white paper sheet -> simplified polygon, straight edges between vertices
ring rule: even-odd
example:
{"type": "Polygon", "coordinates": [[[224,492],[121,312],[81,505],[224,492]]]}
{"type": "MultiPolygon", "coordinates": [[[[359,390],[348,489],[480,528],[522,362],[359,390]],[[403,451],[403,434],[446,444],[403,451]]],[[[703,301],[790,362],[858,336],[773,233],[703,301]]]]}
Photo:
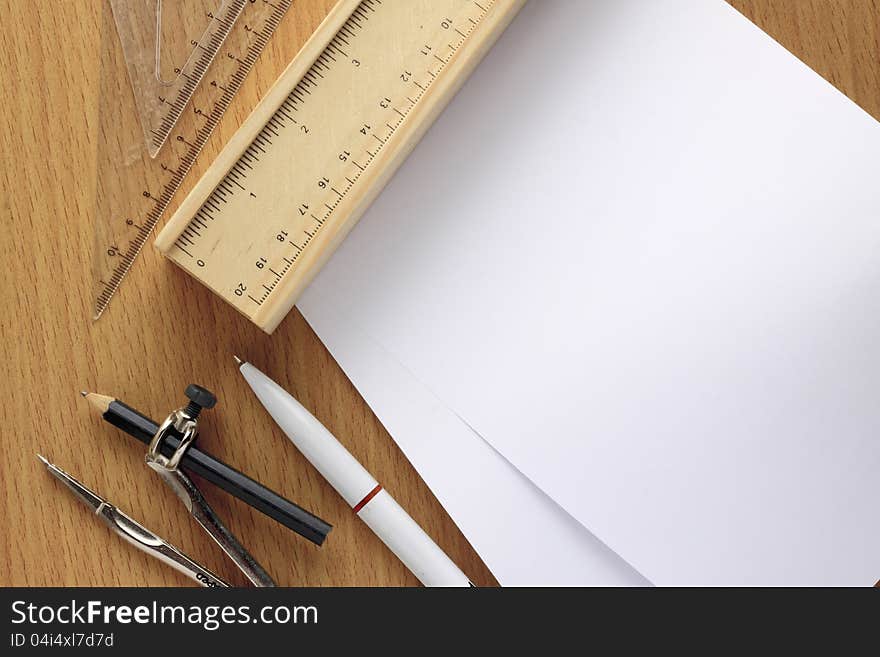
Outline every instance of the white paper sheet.
{"type": "Polygon", "coordinates": [[[328,304],[400,362],[532,481],[650,580],[658,584],[872,584],[880,574],[880,526],[875,522],[880,490],[880,339],[880,125],[720,0],[539,1],[528,5],[308,291],[300,306],[306,315],[328,304]]]}
{"type": "Polygon", "coordinates": [[[331,315],[329,305],[309,304],[308,320],[411,462],[503,586],[643,586],[651,584],[522,475],[380,347],[350,325],[331,315]]]}

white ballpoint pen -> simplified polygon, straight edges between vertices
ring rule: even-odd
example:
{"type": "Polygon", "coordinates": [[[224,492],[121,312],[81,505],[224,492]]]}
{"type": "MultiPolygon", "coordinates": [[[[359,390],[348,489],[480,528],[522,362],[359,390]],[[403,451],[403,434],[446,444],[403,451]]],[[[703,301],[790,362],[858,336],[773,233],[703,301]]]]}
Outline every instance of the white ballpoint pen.
{"type": "Polygon", "coordinates": [[[325,427],[304,407],[280,386],[254,366],[237,358],[240,371],[261,403],[292,442],[343,498],[354,511],[425,586],[467,587],[473,585],[467,577],[393,498],[325,427]]]}

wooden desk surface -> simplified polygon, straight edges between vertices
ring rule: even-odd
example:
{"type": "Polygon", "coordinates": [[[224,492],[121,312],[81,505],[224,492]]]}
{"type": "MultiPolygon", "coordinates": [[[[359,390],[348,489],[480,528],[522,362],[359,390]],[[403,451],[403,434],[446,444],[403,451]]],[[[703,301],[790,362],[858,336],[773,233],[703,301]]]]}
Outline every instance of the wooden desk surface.
{"type": "MultiPolygon", "coordinates": [[[[118,396],[158,418],[181,404],[183,387],[190,382],[201,382],[219,394],[218,408],[206,413],[200,443],[210,451],[336,525],[321,550],[213,487],[205,486],[206,496],[264,566],[284,585],[414,585],[418,583],[284,438],[249,394],[230,357],[236,352],[260,366],[287,362],[286,375],[280,380],[336,434],[479,586],[494,584],[493,577],[298,313],[294,312],[270,338],[193,280],[147,247],[103,319],[92,324],[89,285],[94,198],[99,70],[100,1],[94,0],[0,0],[7,28],[2,31],[4,109],[2,119],[2,262],[5,279],[0,290],[3,357],[0,361],[0,487],[0,585],[186,585],[190,581],[123,544],[98,523],[36,462],[35,452],[42,453],[230,581],[245,584],[240,575],[143,464],[144,447],[100,422],[76,392],[83,388],[118,396]]],[[[730,0],[738,8],[874,116],[880,118],[880,0],[730,0]]],[[[202,171],[327,12],[333,0],[297,0],[213,137],[199,165],[202,171]]],[[[198,171],[191,173],[184,190],[197,179],[198,171]]]]}

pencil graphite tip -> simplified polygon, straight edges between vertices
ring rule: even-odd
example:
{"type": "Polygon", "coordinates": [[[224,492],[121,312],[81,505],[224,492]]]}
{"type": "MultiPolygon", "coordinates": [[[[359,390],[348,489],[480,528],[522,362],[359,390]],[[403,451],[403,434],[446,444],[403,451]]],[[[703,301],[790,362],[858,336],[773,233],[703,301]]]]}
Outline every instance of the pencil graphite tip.
{"type": "Polygon", "coordinates": [[[112,397],[91,392],[84,392],[83,396],[89,404],[103,414],[107,411],[111,403],[115,401],[112,397]]]}

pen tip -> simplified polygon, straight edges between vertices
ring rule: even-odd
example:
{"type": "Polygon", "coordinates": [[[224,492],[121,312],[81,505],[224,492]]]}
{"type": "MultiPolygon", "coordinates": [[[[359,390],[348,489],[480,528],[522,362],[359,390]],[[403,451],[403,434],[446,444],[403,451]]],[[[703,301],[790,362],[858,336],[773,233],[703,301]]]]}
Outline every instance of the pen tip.
{"type": "Polygon", "coordinates": [[[233,357],[238,365],[240,365],[244,362],[236,355],[233,355],[233,357]]]}
{"type": "Polygon", "coordinates": [[[84,397],[88,396],[89,393],[87,391],[83,390],[81,390],[80,393],[81,396],[84,397]]]}
{"type": "Polygon", "coordinates": [[[36,453],[37,458],[44,464],[49,467],[50,463],[45,457],[38,453],[37,455],[36,453]]]}

